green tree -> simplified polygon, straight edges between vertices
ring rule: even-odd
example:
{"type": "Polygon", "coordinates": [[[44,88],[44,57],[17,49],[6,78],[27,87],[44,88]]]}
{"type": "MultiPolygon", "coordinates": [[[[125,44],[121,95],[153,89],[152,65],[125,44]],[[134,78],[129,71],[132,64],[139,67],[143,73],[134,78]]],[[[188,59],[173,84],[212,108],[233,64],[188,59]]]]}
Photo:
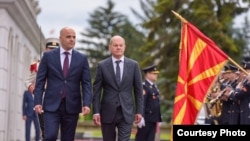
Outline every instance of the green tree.
{"type": "Polygon", "coordinates": [[[83,37],[83,38],[78,41],[84,46],[77,49],[84,51],[87,56],[88,54],[91,67],[92,76],[94,76],[94,71],[96,66],[99,61],[105,58],[110,55],[108,49],[108,45],[110,37],[115,34],[118,34],[119,28],[120,26],[124,25],[127,19],[128,18],[124,15],[120,13],[116,12],[114,12],[114,4],[112,1],[108,0],[107,5],[107,7],[98,7],[94,12],[90,14],[90,17],[88,21],[90,26],[90,28],[88,28],[84,31],[79,34],[83,37]]]}
{"type": "Polygon", "coordinates": [[[237,35],[233,27],[234,23],[233,22],[234,18],[248,10],[249,1],[239,1],[209,0],[179,0],[175,1],[171,0],[140,0],[142,8],[144,12],[144,16],[136,14],[143,22],[142,27],[148,31],[145,43],[141,48],[143,52],[147,53],[149,57],[143,60],[142,67],[152,61],[157,63],[161,73],[160,74],[159,87],[164,100],[163,104],[167,109],[163,112],[168,123],[171,119],[176,86],[176,82],[179,69],[178,65],[179,59],[179,44],[180,38],[181,22],[172,12],[172,10],[176,11],[192,24],[193,24],[216,43],[222,50],[237,62],[243,53],[244,47],[246,47],[246,41],[239,37],[242,37],[242,33],[238,32],[237,35]]]}
{"type": "Polygon", "coordinates": [[[121,35],[125,38],[126,42],[126,47],[125,56],[126,56],[133,59],[139,61],[137,62],[141,62],[144,57],[145,57],[145,53],[139,50],[142,45],[143,45],[145,41],[145,37],[143,32],[142,32],[137,29],[136,30],[136,26],[133,26],[130,22],[126,22],[123,26],[120,27],[120,35],[121,35]]]}
{"type": "MultiPolygon", "coordinates": [[[[106,7],[101,6],[94,10],[93,13],[90,13],[90,17],[88,21],[90,27],[81,32],[80,34],[82,37],[78,42],[80,43],[81,47],[76,48],[83,52],[87,55],[89,60],[92,78],[96,77],[95,76],[96,68],[99,61],[110,56],[110,53],[108,49],[109,39],[114,35],[119,35],[123,37],[126,41],[126,50],[125,55],[136,60],[140,61],[143,57],[143,53],[138,51],[140,47],[144,42],[144,34],[138,30],[132,24],[127,17],[127,16],[119,12],[114,11],[115,4],[110,0],[108,0],[106,7]]],[[[91,113],[90,116],[83,118],[86,120],[91,120],[91,113]]]]}
{"type": "Polygon", "coordinates": [[[237,35],[239,39],[240,38],[245,41],[246,41],[246,44],[242,44],[242,46],[244,46],[243,56],[250,56],[250,22],[248,18],[247,17],[244,19],[243,28],[237,28],[235,29],[236,37],[237,35]]]}
{"type": "Polygon", "coordinates": [[[132,23],[128,20],[127,16],[121,13],[114,11],[115,4],[110,0],[108,0],[107,3],[107,7],[103,7],[101,6],[99,7],[90,14],[90,17],[88,21],[90,26],[90,28],[88,28],[84,31],[79,34],[83,37],[79,41],[79,43],[83,46],[79,48],[78,49],[83,51],[89,58],[91,69],[92,76],[94,77],[95,72],[97,64],[99,61],[109,56],[110,54],[108,48],[109,41],[112,36],[115,35],[120,35],[124,37],[126,41],[126,55],[130,57],[134,57],[134,59],[138,59],[142,58],[138,55],[142,53],[137,54],[138,50],[138,49],[143,42],[144,34],[140,33],[137,29],[133,27],[132,23]]]}

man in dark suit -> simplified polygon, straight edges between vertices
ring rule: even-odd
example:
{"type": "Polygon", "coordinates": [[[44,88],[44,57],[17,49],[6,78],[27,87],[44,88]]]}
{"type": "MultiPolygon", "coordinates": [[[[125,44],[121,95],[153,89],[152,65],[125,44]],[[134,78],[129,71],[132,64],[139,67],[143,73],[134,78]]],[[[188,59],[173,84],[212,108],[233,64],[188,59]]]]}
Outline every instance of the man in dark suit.
{"type": "Polygon", "coordinates": [[[135,123],[139,123],[142,117],[143,107],[142,82],[141,73],[137,62],[124,56],[125,48],[125,40],[120,36],[113,36],[110,41],[109,46],[109,51],[113,55],[98,63],[98,65],[95,80],[93,86],[93,90],[94,94],[93,99],[93,119],[95,124],[101,127],[102,131],[103,141],[116,141],[116,128],[118,131],[118,141],[129,141],[131,133],[133,122],[135,119],[135,123]],[[134,111],[134,107],[136,108],[134,111]]]}
{"type": "MultiPolygon", "coordinates": [[[[25,82],[25,84],[29,92],[34,93],[35,84],[38,68],[40,61],[41,60],[38,60],[34,62],[30,65],[30,72],[31,72],[25,82]]],[[[47,38],[45,41],[45,51],[49,51],[53,49],[58,48],[60,43],[58,38],[47,38]]],[[[43,114],[38,114],[39,123],[41,131],[41,137],[43,140],[44,136],[44,129],[43,114]]]]}
{"type": "Polygon", "coordinates": [[[23,98],[22,108],[23,116],[23,120],[25,120],[25,137],[26,141],[31,141],[30,136],[31,138],[31,123],[33,122],[34,124],[36,136],[35,139],[37,141],[39,141],[40,137],[40,131],[39,124],[38,120],[37,115],[33,109],[34,105],[34,100],[32,92],[31,94],[27,89],[24,93],[23,98]]]}
{"type": "Polygon", "coordinates": [[[45,141],[54,141],[57,139],[59,127],[60,127],[61,141],[73,141],[74,139],[76,127],[80,111],[84,116],[89,114],[92,97],[92,91],[91,76],[88,62],[87,57],[83,54],[73,49],[75,45],[76,35],[75,31],[69,27],[63,27],[60,32],[60,40],[61,46],[58,48],[44,53],[40,63],[36,79],[35,90],[34,89],[35,99],[35,111],[38,113],[44,112],[45,141]],[[45,88],[45,84],[47,85],[45,88]]]}
{"type": "Polygon", "coordinates": [[[137,132],[136,134],[135,141],[154,141],[155,139],[156,130],[157,126],[157,123],[162,121],[160,105],[160,93],[158,88],[156,84],[156,82],[158,78],[159,71],[156,69],[156,65],[151,65],[151,66],[144,68],[143,71],[145,75],[145,79],[143,83],[144,106],[144,112],[143,117],[145,120],[144,126],[139,126],[140,124],[140,122],[137,128],[137,132]]]}

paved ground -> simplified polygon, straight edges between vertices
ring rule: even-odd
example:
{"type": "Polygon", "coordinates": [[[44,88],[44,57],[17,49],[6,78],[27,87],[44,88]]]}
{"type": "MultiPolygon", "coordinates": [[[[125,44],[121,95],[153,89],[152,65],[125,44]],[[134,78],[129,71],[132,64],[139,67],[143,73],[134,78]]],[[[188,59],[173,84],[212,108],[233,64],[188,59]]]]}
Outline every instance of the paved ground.
{"type": "MultiPolygon", "coordinates": [[[[81,139],[83,140],[78,139],[74,141],[102,141],[102,139],[81,139]]],[[[129,140],[132,141],[134,140],[129,140]]]]}
{"type": "Polygon", "coordinates": [[[82,139],[78,139],[74,141],[102,141],[102,139],[84,139],[80,140],[82,139]]]}

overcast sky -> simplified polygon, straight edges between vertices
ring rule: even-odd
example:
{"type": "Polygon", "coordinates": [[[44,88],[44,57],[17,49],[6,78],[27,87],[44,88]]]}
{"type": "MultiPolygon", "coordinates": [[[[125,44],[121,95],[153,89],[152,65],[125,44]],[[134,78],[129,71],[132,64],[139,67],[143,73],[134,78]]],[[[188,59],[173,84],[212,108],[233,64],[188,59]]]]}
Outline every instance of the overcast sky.
{"type": "MultiPolygon", "coordinates": [[[[37,19],[38,23],[42,30],[45,37],[45,38],[52,37],[59,37],[59,32],[61,28],[65,26],[69,26],[73,27],[76,31],[77,35],[77,38],[79,38],[79,32],[81,32],[89,26],[87,19],[89,19],[89,13],[94,13],[92,12],[101,6],[107,7],[107,0],[39,0],[39,4],[41,8],[41,12],[38,16],[37,19]]],[[[128,16],[129,20],[133,22],[134,22],[134,24],[141,22],[136,20],[136,18],[132,13],[130,9],[131,7],[135,9],[142,14],[140,6],[139,1],[140,0],[113,0],[114,4],[115,2],[115,8],[114,6],[115,11],[122,13],[128,16]]],[[[243,18],[241,17],[236,19],[237,23],[238,26],[242,26],[243,18]]],[[[250,17],[250,13],[248,13],[249,19],[250,17]]]]}
{"type": "MultiPolygon", "coordinates": [[[[41,8],[41,12],[38,16],[37,19],[38,23],[42,30],[45,37],[45,38],[52,37],[58,37],[60,29],[65,26],[69,26],[74,28],[76,30],[77,34],[82,31],[89,25],[87,21],[88,18],[89,20],[89,13],[94,13],[92,12],[101,6],[107,7],[107,0],[39,0],[39,4],[41,8]]],[[[130,20],[136,23],[136,19],[134,15],[132,13],[130,9],[132,7],[138,11],[141,12],[140,7],[139,0],[113,0],[114,4],[115,2],[115,8],[114,6],[115,11],[122,13],[128,16],[130,20]]]]}

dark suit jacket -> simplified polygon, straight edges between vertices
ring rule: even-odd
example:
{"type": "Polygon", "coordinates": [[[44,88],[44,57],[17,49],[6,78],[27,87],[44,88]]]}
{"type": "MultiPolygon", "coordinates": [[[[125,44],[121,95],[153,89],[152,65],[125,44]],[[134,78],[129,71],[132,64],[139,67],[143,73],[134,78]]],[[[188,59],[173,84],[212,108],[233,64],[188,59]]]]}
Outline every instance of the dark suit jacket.
{"type": "Polygon", "coordinates": [[[61,102],[63,91],[66,85],[66,108],[67,112],[72,113],[80,113],[82,109],[82,106],[91,106],[92,92],[91,76],[88,61],[85,55],[75,50],[72,50],[72,55],[70,64],[68,74],[66,78],[64,78],[63,73],[62,67],[60,61],[60,48],[59,48],[46,52],[45,52],[40,63],[36,79],[36,83],[34,92],[35,94],[35,105],[39,104],[43,106],[43,110],[52,112],[57,110],[61,102]],[[44,91],[46,81],[47,81],[47,85],[44,91]],[[43,99],[43,95],[45,91],[44,100],[43,99]],[[42,102],[43,101],[43,105],[42,102]]]}
{"type": "Polygon", "coordinates": [[[36,114],[34,110],[33,111],[34,105],[34,99],[31,93],[27,90],[24,92],[23,98],[23,102],[22,106],[23,116],[32,117],[32,116],[36,116],[36,114]]]}
{"type": "Polygon", "coordinates": [[[101,122],[106,123],[110,123],[113,121],[117,106],[121,106],[124,118],[127,123],[133,123],[134,117],[135,112],[141,114],[142,114],[143,110],[143,103],[142,86],[142,82],[141,73],[137,62],[128,58],[124,57],[124,67],[122,79],[119,86],[115,78],[115,74],[113,65],[112,61],[112,57],[110,57],[98,63],[96,75],[93,87],[94,94],[93,99],[93,113],[101,113],[101,122]],[[136,108],[136,110],[133,109],[136,108]]]}

